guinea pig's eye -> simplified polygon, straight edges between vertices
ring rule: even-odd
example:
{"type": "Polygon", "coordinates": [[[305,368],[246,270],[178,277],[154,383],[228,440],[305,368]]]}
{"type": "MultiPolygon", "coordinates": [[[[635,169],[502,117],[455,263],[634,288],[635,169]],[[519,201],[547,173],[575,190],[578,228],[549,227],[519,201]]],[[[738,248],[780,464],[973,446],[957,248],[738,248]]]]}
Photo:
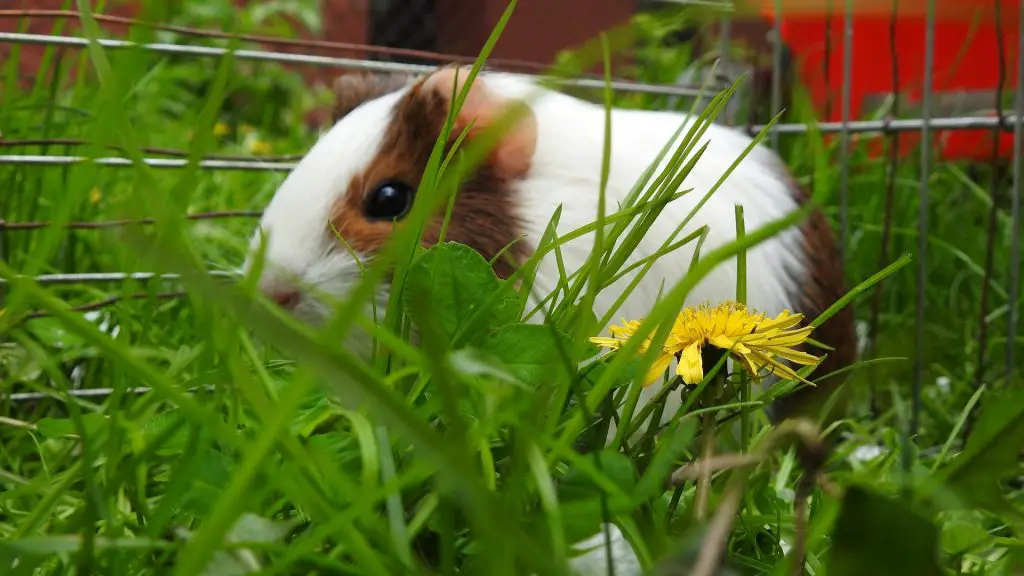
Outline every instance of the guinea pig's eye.
{"type": "Polygon", "coordinates": [[[368,218],[384,220],[397,220],[405,216],[411,208],[415,192],[412,186],[400,181],[390,180],[380,184],[370,192],[365,201],[365,213],[368,218]]]}

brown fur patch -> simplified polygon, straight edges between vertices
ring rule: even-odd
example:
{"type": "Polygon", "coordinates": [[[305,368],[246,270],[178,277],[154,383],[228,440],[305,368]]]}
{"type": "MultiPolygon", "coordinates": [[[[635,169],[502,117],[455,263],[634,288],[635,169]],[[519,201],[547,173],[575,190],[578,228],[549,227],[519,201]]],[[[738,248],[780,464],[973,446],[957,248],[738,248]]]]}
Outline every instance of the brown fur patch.
{"type": "MultiPolygon", "coordinates": [[[[416,188],[422,177],[434,145],[442,130],[449,110],[448,89],[443,92],[431,87],[425,79],[416,83],[396,104],[391,121],[385,130],[381,150],[362,174],[352,180],[347,191],[332,210],[331,221],[342,236],[356,251],[373,254],[385,244],[397,223],[367,220],[363,211],[364,201],[377,185],[388,179],[398,179],[416,188]]],[[[524,172],[510,169],[501,153],[504,140],[491,155],[462,185],[455,200],[446,238],[472,247],[489,261],[520,236],[522,229],[511,187],[514,179],[523,176],[524,172]]],[[[444,216],[443,209],[429,222],[422,239],[423,245],[430,246],[438,241],[444,216]]],[[[502,277],[508,277],[514,267],[503,258],[495,263],[495,272],[502,277]]],[[[522,259],[529,251],[522,242],[516,242],[508,252],[514,259],[522,259]]],[[[446,148],[450,151],[459,133],[456,129],[446,148]]],[[[460,118],[458,124],[467,125],[469,118],[460,118]]]]}
{"type": "Polygon", "coordinates": [[[396,91],[414,82],[414,77],[405,74],[349,73],[338,77],[333,84],[333,90],[335,99],[332,111],[332,119],[335,123],[363,103],[396,91]]]}
{"type": "MultiPolygon", "coordinates": [[[[491,165],[502,178],[515,179],[525,176],[531,166],[536,144],[537,130],[536,119],[528,108],[503,135],[501,141],[491,153],[491,165]]],[[[454,127],[458,134],[468,128],[472,137],[495,125],[515,103],[503,98],[489,90],[486,83],[478,77],[461,105],[454,127]]],[[[449,101],[461,91],[471,71],[469,67],[451,67],[441,69],[424,80],[423,89],[441,94],[449,101]]]]}
{"type": "MultiPolygon", "coordinates": [[[[835,241],[835,237],[823,213],[816,209],[801,225],[806,270],[800,279],[799,310],[809,322],[822,313],[846,293],[843,264],[835,241]]],[[[813,338],[835,349],[824,351],[817,347],[803,346],[803,350],[818,355],[826,351],[828,355],[809,378],[819,378],[856,362],[857,350],[853,313],[850,306],[845,306],[814,331],[813,338]]],[[[778,418],[800,416],[817,417],[820,409],[837,387],[847,379],[845,373],[819,381],[816,387],[804,387],[777,402],[778,418]]],[[[793,182],[797,202],[806,203],[810,197],[807,191],[793,182]]],[[[834,412],[842,413],[842,399],[834,412]]]]}

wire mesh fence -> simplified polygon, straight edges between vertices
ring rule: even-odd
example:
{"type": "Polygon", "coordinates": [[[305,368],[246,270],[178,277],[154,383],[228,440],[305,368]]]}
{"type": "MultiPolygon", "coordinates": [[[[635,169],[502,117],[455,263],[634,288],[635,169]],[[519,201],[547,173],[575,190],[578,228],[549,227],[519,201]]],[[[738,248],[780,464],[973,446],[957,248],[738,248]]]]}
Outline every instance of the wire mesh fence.
{"type": "MultiPolygon", "coordinates": [[[[909,55],[900,50],[898,1],[886,18],[876,18],[888,37],[874,42],[884,46],[891,76],[877,83],[890,99],[882,117],[863,120],[862,104],[852,90],[856,70],[864,68],[857,47],[855,4],[849,0],[841,7],[828,7],[823,16],[819,82],[824,80],[822,120],[814,124],[781,122],[770,129],[770,144],[778,149],[782,136],[798,136],[813,132],[838,136],[838,218],[840,245],[848,249],[853,228],[849,216],[854,147],[869,141],[881,143],[889,169],[881,192],[886,206],[878,259],[883,264],[892,260],[892,205],[897,192],[897,165],[915,153],[921,176],[917,185],[915,343],[913,427],[917,426],[921,390],[925,380],[928,335],[925,329],[929,254],[930,177],[937,163],[946,159],[944,148],[921,143],[945,142],[950,134],[985,131],[984,143],[991,148],[987,163],[1008,167],[1012,175],[1007,211],[1010,222],[1010,268],[1006,273],[1006,335],[1004,372],[1008,380],[1016,370],[1020,293],[1020,203],[1024,179],[1024,82],[1024,61],[1015,55],[1024,52],[1024,12],[1017,7],[1017,21],[1010,25],[998,17],[1006,2],[994,1],[999,76],[992,88],[989,109],[949,116],[936,109],[935,72],[937,18],[934,0],[924,17],[922,45],[913,65],[902,63],[909,55]],[[923,79],[919,86],[905,86],[902,73],[915,65],[923,79]],[[909,110],[901,95],[910,90],[917,94],[917,108],[909,110]],[[1007,46],[1006,35],[1015,25],[1018,47],[1007,46]],[[1007,100],[1008,70],[1013,68],[1013,100],[1007,100]],[[841,78],[840,86],[829,85],[838,62],[841,78]],[[1002,145],[1012,133],[1009,160],[1002,145]],[[833,100],[838,95],[838,118],[833,100]],[[841,29],[840,38],[829,32],[841,29]]],[[[368,44],[264,37],[240,38],[258,43],[262,47],[231,50],[236,59],[318,67],[333,71],[354,70],[422,74],[441,62],[466,60],[466,54],[438,52],[441,20],[457,29],[460,15],[451,11],[457,2],[418,0],[412,3],[372,2],[368,44]]],[[[787,56],[782,3],[776,1],[771,24],[757,30],[771,46],[769,72],[760,88],[755,80],[748,96],[757,102],[768,101],[771,116],[783,110],[788,89],[783,70],[794,66],[792,54],[787,56]]],[[[102,157],[18,153],[18,149],[33,144],[74,144],[73,139],[0,140],[0,165],[17,165],[25,168],[91,163],[115,169],[133,166],[131,159],[113,155],[102,157]]],[[[716,52],[718,69],[727,71],[723,83],[744,72],[758,78],[759,66],[739,60],[732,49],[741,26],[726,12],[705,47],[716,52]]],[[[286,172],[296,165],[298,157],[207,157],[199,161],[201,170],[219,171],[286,172]]],[[[137,48],[156,54],[213,59],[227,55],[229,48],[171,42],[137,44],[123,39],[104,39],[99,42],[110,50],[137,48]]],[[[621,79],[611,84],[620,93],[636,93],[687,99],[703,94],[693,69],[668,85],[621,79]]],[[[36,278],[44,284],[114,284],[130,280],[174,282],[176,276],[112,271],[52,274],[36,278]]],[[[990,312],[988,299],[993,271],[994,232],[999,209],[993,194],[992,215],[985,232],[989,237],[979,313],[980,335],[978,366],[985,366],[990,312]]],[[[77,50],[87,47],[87,39],[67,34],[0,32],[0,44],[53,46],[77,50]]],[[[144,162],[155,169],[182,169],[190,162],[175,150],[150,149],[144,162]]],[[[0,19],[75,18],[77,13],[55,10],[1,10],[0,19]]],[[[0,234],[25,233],[50,227],[49,221],[9,221],[0,217],[0,234]]],[[[869,301],[868,333],[877,334],[885,284],[879,283],[869,301]]],[[[234,210],[189,214],[193,221],[259,217],[260,211],[234,210]]],[[[108,229],[141,222],[121,220],[72,221],[63,225],[70,230],[108,229]]],[[[544,63],[496,59],[489,65],[499,69],[539,71],[544,63]]],[[[225,32],[167,26],[163,28],[190,38],[225,38],[225,32]]],[[[602,79],[585,77],[565,82],[575,88],[601,88],[602,79]]],[[[81,311],[96,310],[127,297],[121,294],[78,307],[81,311]]],[[[142,26],[131,18],[104,16],[105,21],[142,26]]],[[[20,393],[7,397],[16,401],[42,398],[42,394],[20,393]]],[[[766,125],[750,121],[744,127],[753,134],[766,125]]],[[[74,391],[83,396],[103,395],[97,390],[74,391]]],[[[181,292],[165,290],[159,297],[174,298],[181,292]]]]}

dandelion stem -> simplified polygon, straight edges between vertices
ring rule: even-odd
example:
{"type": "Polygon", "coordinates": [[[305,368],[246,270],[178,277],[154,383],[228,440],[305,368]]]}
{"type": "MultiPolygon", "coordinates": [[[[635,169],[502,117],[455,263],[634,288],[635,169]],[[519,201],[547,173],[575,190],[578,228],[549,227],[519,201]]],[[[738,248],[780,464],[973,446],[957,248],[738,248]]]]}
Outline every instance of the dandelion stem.
{"type": "Polygon", "coordinates": [[[698,522],[702,522],[706,519],[710,492],[711,473],[712,471],[711,464],[714,457],[714,412],[707,412],[702,415],[703,423],[702,435],[703,445],[701,457],[699,464],[699,475],[697,481],[695,500],[695,518],[698,522]]]}
{"type": "MultiPolygon", "coordinates": [[[[707,518],[710,495],[712,468],[715,452],[715,424],[717,410],[712,409],[702,414],[702,452],[698,468],[698,475],[695,494],[694,515],[696,521],[702,523],[707,518]]],[[[713,408],[718,400],[719,394],[725,384],[727,372],[723,364],[713,378],[711,384],[703,393],[700,402],[702,408],[713,408]]],[[[709,347],[701,358],[706,374],[713,370],[725,354],[724,350],[709,347]]]]}

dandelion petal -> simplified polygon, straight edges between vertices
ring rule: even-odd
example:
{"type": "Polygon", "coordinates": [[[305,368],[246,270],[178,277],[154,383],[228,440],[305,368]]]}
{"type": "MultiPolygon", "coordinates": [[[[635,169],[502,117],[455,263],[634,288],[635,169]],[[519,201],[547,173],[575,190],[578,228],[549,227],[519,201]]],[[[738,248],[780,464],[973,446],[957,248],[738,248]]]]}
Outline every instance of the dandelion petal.
{"type": "Polygon", "coordinates": [[[700,347],[698,343],[694,343],[683,349],[677,372],[686,384],[697,384],[702,381],[704,376],[703,371],[701,351],[700,347]]]}

